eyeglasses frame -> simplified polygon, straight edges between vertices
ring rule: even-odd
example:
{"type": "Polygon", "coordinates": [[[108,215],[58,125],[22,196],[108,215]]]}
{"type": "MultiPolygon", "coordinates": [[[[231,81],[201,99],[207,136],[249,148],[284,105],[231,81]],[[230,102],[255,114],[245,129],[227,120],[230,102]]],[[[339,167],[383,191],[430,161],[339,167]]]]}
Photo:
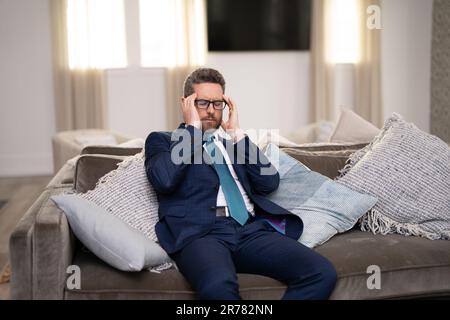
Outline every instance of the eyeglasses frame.
{"type": "Polygon", "coordinates": [[[224,110],[228,104],[227,103],[225,100],[215,100],[199,99],[195,99],[194,102],[195,106],[200,109],[204,110],[208,109],[211,104],[212,104],[214,109],[217,110],[224,110]],[[208,104],[206,108],[198,106],[198,101],[208,101],[208,104]],[[224,107],[218,108],[213,104],[216,102],[222,102],[224,107]]]}

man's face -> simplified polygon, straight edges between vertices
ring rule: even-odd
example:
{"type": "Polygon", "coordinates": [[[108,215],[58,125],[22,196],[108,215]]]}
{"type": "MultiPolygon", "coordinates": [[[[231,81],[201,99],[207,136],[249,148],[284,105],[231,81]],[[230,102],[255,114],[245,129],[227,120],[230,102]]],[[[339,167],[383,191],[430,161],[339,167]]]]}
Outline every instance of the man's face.
{"type": "MultiPolygon", "coordinates": [[[[223,110],[218,110],[214,109],[212,102],[207,109],[203,109],[197,108],[198,113],[202,124],[202,131],[219,128],[222,120],[223,110]]],[[[199,84],[194,84],[193,87],[194,90],[197,95],[197,99],[203,99],[212,101],[219,100],[223,100],[223,92],[222,88],[220,84],[212,83],[203,83],[199,84]]]]}

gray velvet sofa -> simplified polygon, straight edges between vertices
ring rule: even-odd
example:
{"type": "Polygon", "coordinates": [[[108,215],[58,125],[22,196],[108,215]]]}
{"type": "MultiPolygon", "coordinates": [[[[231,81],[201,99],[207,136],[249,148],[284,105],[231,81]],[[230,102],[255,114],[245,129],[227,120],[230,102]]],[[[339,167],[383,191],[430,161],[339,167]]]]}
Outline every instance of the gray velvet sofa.
{"type": "MultiPolygon", "coordinates": [[[[49,196],[74,188],[82,193],[94,188],[97,180],[109,171],[114,169],[124,156],[137,153],[141,150],[109,147],[87,147],[74,168],[67,164],[62,167],[17,225],[10,239],[10,249],[12,273],[11,284],[12,299],[195,299],[194,293],[182,275],[174,269],[156,273],[145,271],[132,273],[119,271],[109,266],[88,251],[74,236],[63,212],[50,200],[49,196]],[[69,265],[78,265],[81,271],[81,289],[69,289],[66,284],[69,265]]],[[[356,225],[352,230],[336,236],[315,249],[330,260],[338,272],[338,281],[330,299],[400,299],[423,298],[450,298],[450,241],[433,241],[422,238],[396,235],[376,235],[358,230],[356,225]],[[378,266],[380,271],[380,289],[368,289],[368,283],[373,273],[368,273],[368,268],[373,265],[378,266]]],[[[241,296],[245,299],[281,299],[286,285],[266,277],[247,274],[238,274],[241,296]]],[[[314,170],[321,171],[330,176],[336,175],[346,156],[334,154],[330,156],[310,148],[299,151],[299,155],[315,166],[314,170]]]]}

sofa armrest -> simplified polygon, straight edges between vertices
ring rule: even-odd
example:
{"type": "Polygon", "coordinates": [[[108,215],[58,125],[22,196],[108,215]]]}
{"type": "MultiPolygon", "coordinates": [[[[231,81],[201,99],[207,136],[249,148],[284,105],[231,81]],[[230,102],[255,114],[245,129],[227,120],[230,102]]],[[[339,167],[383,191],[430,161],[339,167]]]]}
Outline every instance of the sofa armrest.
{"type": "Polygon", "coordinates": [[[54,176],[47,185],[46,187],[47,189],[54,188],[59,188],[64,187],[73,186],[75,166],[73,164],[67,163],[63,165],[63,166],[54,176]]]}
{"type": "Polygon", "coordinates": [[[67,137],[67,134],[63,133],[55,135],[52,139],[53,161],[54,169],[54,173],[58,172],[64,165],[68,160],[80,154],[82,147],[78,144],[67,137]]]}
{"type": "Polygon", "coordinates": [[[63,211],[57,207],[53,201],[49,199],[43,204],[37,215],[33,239],[33,299],[63,299],[66,284],[67,268],[72,262],[75,249],[75,238],[70,228],[66,217],[63,211]]]}
{"type": "Polygon", "coordinates": [[[45,190],[26,212],[15,227],[10,237],[9,242],[10,261],[12,270],[11,277],[11,285],[10,290],[12,299],[26,299],[28,300],[33,298],[32,281],[32,264],[33,248],[32,237],[36,216],[43,203],[47,201],[50,195],[50,191],[45,190]]]}

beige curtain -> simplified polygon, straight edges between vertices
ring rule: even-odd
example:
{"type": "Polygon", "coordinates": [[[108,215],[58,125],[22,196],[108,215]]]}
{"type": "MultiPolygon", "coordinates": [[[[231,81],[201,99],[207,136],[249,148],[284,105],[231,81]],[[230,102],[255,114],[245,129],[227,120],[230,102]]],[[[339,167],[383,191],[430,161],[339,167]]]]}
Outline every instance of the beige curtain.
{"type": "Polygon", "coordinates": [[[310,122],[316,122],[324,120],[329,121],[334,121],[334,110],[335,106],[334,99],[335,67],[327,61],[327,23],[330,11],[330,4],[329,0],[313,0],[313,5],[311,43],[311,102],[312,104],[310,122]]]}
{"type": "Polygon", "coordinates": [[[173,61],[172,65],[167,67],[166,89],[167,111],[167,126],[168,130],[175,129],[183,119],[180,107],[180,100],[183,94],[183,84],[185,79],[193,70],[204,65],[207,52],[206,11],[206,5],[205,0],[175,0],[174,14],[181,18],[176,20],[177,26],[175,27],[176,33],[175,37],[168,41],[173,41],[176,49],[176,61],[173,61]]]}
{"type": "Polygon", "coordinates": [[[354,109],[358,114],[378,127],[382,127],[384,118],[383,111],[381,77],[381,30],[377,29],[369,29],[367,26],[367,20],[368,18],[367,7],[374,5],[381,9],[381,0],[359,0],[360,8],[360,45],[361,59],[355,66],[355,104],[354,109]]]}
{"type": "Polygon", "coordinates": [[[103,70],[93,69],[77,69],[71,70],[69,67],[67,21],[67,0],[50,0],[50,5],[52,40],[53,68],[54,78],[55,111],[56,131],[92,128],[105,128],[105,105],[104,74],[103,70]]]}
{"type": "MultiPolygon", "coordinates": [[[[358,15],[360,30],[360,60],[354,64],[354,84],[354,106],[350,106],[360,115],[380,128],[383,121],[381,83],[381,41],[380,30],[368,30],[367,25],[367,8],[371,5],[380,6],[380,0],[358,0],[358,15]]],[[[333,121],[337,115],[337,107],[334,94],[336,85],[336,65],[327,61],[329,38],[329,24],[333,0],[313,0],[313,13],[311,59],[311,95],[312,111],[311,122],[324,120],[333,121]]]]}

